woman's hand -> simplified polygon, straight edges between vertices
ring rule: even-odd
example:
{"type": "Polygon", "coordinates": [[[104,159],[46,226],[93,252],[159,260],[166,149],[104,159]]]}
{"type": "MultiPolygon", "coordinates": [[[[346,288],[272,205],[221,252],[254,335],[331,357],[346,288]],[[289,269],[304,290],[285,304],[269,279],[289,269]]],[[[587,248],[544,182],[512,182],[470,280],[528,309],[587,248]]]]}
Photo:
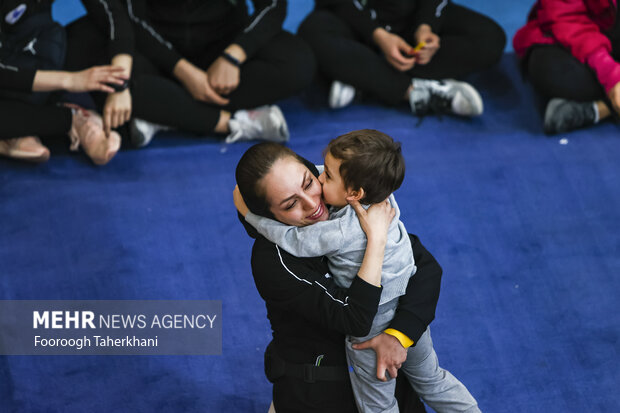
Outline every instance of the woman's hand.
{"type": "Polygon", "coordinates": [[[620,115],[620,82],[618,82],[613,88],[609,90],[608,95],[613,107],[613,108],[618,115],[620,115]]]}
{"type": "Polygon", "coordinates": [[[109,93],[113,93],[114,89],[106,84],[111,84],[122,85],[128,78],[125,74],[124,68],[116,66],[109,65],[107,66],[97,66],[77,72],[72,72],[67,90],[71,92],[77,92],[100,91],[109,93]]]}
{"type": "Polygon", "coordinates": [[[249,210],[242,197],[240,191],[238,187],[238,185],[236,185],[234,190],[233,193],[233,198],[235,206],[240,214],[244,217],[246,216],[249,211],[249,210]]]}
{"type": "Polygon", "coordinates": [[[407,351],[396,337],[385,333],[381,333],[371,339],[361,343],[352,345],[354,349],[359,350],[370,348],[374,350],[377,356],[377,378],[382,381],[388,381],[385,375],[386,369],[392,379],[397,377],[397,371],[406,360],[407,355],[407,351]]]}
{"type": "Polygon", "coordinates": [[[176,65],[174,69],[174,75],[178,78],[188,91],[194,98],[194,99],[223,106],[228,104],[229,100],[219,95],[210,85],[207,73],[195,66],[185,59],[181,59],[176,65]]]}
{"type": "Polygon", "coordinates": [[[103,125],[106,136],[109,136],[111,130],[119,127],[130,120],[132,109],[132,100],[129,88],[124,90],[124,91],[112,93],[107,97],[103,112],[103,125]]]}
{"type": "Polygon", "coordinates": [[[106,83],[122,85],[128,78],[124,73],[124,68],[115,66],[109,65],[107,66],[97,66],[78,72],[57,71],[37,70],[33,83],[33,91],[38,92],[43,91],[66,90],[72,92],[80,92],[99,91],[111,93],[115,90],[106,83]]]}
{"type": "Polygon", "coordinates": [[[416,62],[416,57],[406,57],[411,53],[413,49],[404,39],[397,35],[389,32],[382,28],[376,28],[373,33],[373,40],[383,52],[386,59],[390,65],[400,71],[406,71],[412,68],[416,62]]]}
{"type": "Polygon", "coordinates": [[[395,215],[395,210],[390,204],[388,200],[372,205],[366,211],[357,200],[350,199],[346,199],[355,211],[358,217],[362,229],[365,233],[368,239],[369,243],[375,241],[385,243],[389,226],[395,215]]]}
{"type": "MultiPolygon", "coordinates": [[[[240,68],[236,66],[224,58],[220,56],[211,64],[207,71],[209,82],[213,89],[220,95],[227,95],[234,91],[238,86],[240,82],[240,68]]],[[[223,51],[242,63],[245,61],[246,57],[245,51],[241,47],[236,44],[232,44],[223,51]]]]}
{"type": "Polygon", "coordinates": [[[417,44],[424,41],[425,45],[417,54],[416,57],[416,62],[419,64],[424,65],[430,62],[432,58],[439,48],[440,46],[440,40],[439,36],[432,32],[432,30],[430,26],[426,24],[421,24],[416,31],[414,35],[414,38],[417,44]]]}

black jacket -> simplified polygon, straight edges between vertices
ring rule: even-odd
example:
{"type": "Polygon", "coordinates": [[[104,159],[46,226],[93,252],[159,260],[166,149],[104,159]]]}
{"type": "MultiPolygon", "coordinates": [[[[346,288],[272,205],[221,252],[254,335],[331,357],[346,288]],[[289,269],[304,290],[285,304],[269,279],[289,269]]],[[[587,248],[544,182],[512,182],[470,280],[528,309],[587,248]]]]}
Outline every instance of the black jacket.
{"type": "Polygon", "coordinates": [[[171,73],[177,62],[183,57],[187,58],[205,52],[208,46],[221,39],[230,39],[241,46],[250,58],[277,33],[282,30],[282,24],[286,15],[286,0],[253,0],[254,12],[250,17],[245,0],[81,0],[90,16],[101,29],[108,35],[110,48],[109,52],[111,57],[120,53],[133,54],[136,48],[166,73],[171,73]]]}
{"type": "Polygon", "coordinates": [[[54,0],[2,0],[0,3],[0,90],[11,90],[27,92],[32,91],[32,87],[36,70],[31,68],[18,67],[2,61],[3,52],[2,47],[6,44],[6,39],[21,23],[34,14],[45,12],[46,13],[51,13],[51,5],[54,0]]]}

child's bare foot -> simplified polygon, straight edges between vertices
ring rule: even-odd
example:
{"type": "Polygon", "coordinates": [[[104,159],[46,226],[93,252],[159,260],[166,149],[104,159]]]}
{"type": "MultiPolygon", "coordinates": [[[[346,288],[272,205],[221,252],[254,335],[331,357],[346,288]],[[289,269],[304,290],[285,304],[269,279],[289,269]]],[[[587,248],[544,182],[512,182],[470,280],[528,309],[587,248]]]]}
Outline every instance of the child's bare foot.
{"type": "Polygon", "coordinates": [[[15,159],[31,162],[39,163],[47,161],[50,156],[50,152],[48,148],[43,145],[37,137],[30,136],[0,140],[0,155],[15,159]]]}
{"type": "Polygon", "coordinates": [[[103,129],[103,122],[100,116],[92,111],[87,111],[82,108],[74,108],[73,115],[72,127],[69,133],[71,140],[71,150],[77,150],[80,145],[95,164],[99,165],[103,165],[109,162],[119,150],[121,141],[120,135],[113,130],[107,138],[103,129]]]}

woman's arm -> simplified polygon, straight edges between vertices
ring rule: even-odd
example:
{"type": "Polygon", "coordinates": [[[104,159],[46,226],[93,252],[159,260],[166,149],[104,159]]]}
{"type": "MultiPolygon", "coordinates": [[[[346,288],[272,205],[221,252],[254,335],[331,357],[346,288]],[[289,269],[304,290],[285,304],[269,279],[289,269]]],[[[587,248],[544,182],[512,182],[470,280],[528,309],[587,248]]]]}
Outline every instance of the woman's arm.
{"type": "Polygon", "coordinates": [[[363,336],[368,334],[378,306],[382,289],[368,283],[359,277],[355,277],[349,289],[339,288],[329,274],[326,264],[321,258],[299,258],[289,254],[264,238],[260,236],[255,242],[252,253],[252,271],[258,292],[267,303],[316,324],[318,328],[324,328],[355,336],[363,336]]]}
{"type": "Polygon", "coordinates": [[[97,66],[77,72],[37,70],[35,73],[32,85],[32,91],[37,92],[60,90],[66,90],[72,92],[101,91],[110,93],[115,91],[107,84],[114,84],[121,85],[126,79],[124,73],[124,69],[114,66],[97,66]]]}

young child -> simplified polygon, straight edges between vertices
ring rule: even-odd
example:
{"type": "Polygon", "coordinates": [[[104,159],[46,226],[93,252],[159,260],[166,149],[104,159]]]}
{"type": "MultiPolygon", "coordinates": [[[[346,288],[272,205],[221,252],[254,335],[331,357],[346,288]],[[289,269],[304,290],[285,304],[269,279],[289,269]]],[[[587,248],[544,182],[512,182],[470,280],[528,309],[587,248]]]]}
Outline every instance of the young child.
{"type": "MultiPolygon", "coordinates": [[[[404,295],[409,279],[416,271],[408,234],[403,223],[399,220],[400,212],[392,192],[399,188],[404,178],[405,166],[399,143],[384,133],[373,130],[361,130],[348,133],[331,141],[325,150],[324,169],[319,178],[322,185],[324,202],[331,206],[328,220],[303,227],[292,227],[249,212],[244,218],[264,236],[291,254],[300,257],[327,256],[330,271],[338,285],[345,288],[350,286],[362,262],[367,240],[354,210],[348,203],[347,199],[356,200],[365,205],[383,202],[387,197],[396,214],[389,228],[383,263],[381,283],[383,288],[379,306],[369,334],[365,337],[348,337],[346,341],[347,360],[352,368],[351,379],[358,409],[362,412],[398,412],[398,407],[394,395],[395,380],[384,382],[376,378],[376,356],[374,351],[354,350],[351,344],[368,340],[384,331],[394,316],[399,296],[404,295]]],[[[437,411],[479,411],[475,401],[464,386],[452,374],[438,367],[428,329],[416,344],[423,342],[426,347],[424,361],[420,364],[415,356],[409,357],[410,348],[407,359],[402,368],[411,383],[421,397],[437,411]],[[430,355],[431,363],[427,361],[430,355]]]]}

